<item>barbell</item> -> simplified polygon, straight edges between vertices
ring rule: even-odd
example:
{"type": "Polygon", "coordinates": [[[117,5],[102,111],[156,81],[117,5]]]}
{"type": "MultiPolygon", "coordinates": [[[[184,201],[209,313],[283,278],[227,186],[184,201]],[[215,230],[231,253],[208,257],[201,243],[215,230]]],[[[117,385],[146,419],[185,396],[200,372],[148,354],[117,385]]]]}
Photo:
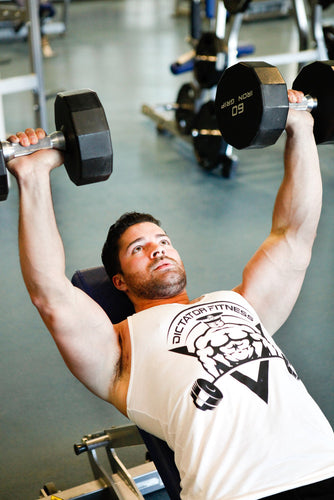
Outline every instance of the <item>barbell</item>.
{"type": "Polygon", "coordinates": [[[218,84],[215,102],[215,108],[219,130],[226,142],[237,149],[266,147],[275,143],[285,129],[289,108],[311,111],[314,118],[314,135],[317,144],[330,143],[334,142],[334,102],[333,98],[334,80],[334,61],[318,61],[303,67],[293,84],[293,89],[302,91],[305,97],[301,103],[289,103],[286,83],[277,68],[264,62],[241,62],[226,69],[218,84]]]}
{"type": "Polygon", "coordinates": [[[110,132],[105,113],[101,103],[96,93],[88,88],[79,90],[57,93],[54,105],[56,131],[47,136],[36,144],[24,147],[19,144],[6,141],[0,142],[0,201],[6,200],[8,195],[8,181],[6,169],[6,163],[12,159],[17,157],[31,154],[42,149],[58,149],[64,152],[64,165],[70,178],[77,186],[104,181],[111,175],[113,166],[113,153],[110,132]]]}

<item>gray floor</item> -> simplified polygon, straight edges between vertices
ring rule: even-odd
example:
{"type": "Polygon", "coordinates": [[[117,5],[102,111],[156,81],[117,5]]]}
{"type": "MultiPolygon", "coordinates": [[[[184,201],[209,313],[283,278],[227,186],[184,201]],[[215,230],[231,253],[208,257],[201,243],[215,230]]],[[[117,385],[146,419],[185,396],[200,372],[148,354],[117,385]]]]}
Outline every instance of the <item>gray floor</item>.
{"type": "MultiPolygon", "coordinates": [[[[66,36],[51,40],[58,57],[44,61],[46,89],[93,88],[99,94],[109,120],[114,146],[114,172],[109,182],[78,188],[70,182],[62,168],[52,174],[55,209],[67,256],[66,270],[69,276],[78,268],[100,265],[100,251],[109,223],[125,211],[134,209],[153,212],[163,223],[183,257],[188,272],[190,297],[195,297],[206,291],[232,287],[240,281],[243,266],[269,231],[274,197],[282,176],[282,140],[269,149],[238,153],[240,163],[236,178],[226,181],[216,172],[206,173],[197,166],[191,149],[178,140],[157,134],[153,122],[139,112],[143,103],[153,104],[173,101],[181,84],[192,77],[188,74],[176,77],[169,72],[169,65],[180,54],[187,51],[188,19],[173,16],[174,0],[120,0],[101,2],[76,2],[70,5],[70,20],[66,36]]],[[[0,206],[1,279],[0,284],[1,349],[0,374],[1,383],[0,416],[1,420],[0,495],[1,500],[35,500],[43,483],[52,480],[63,490],[92,479],[86,457],[73,455],[72,446],[82,435],[123,423],[127,420],[107,404],[92,395],[68,372],[49,335],[29,301],[20,273],[17,248],[17,190],[14,182],[7,201],[0,206]]],[[[324,183],[324,206],[312,260],[300,298],[290,318],[277,334],[277,340],[333,426],[334,422],[333,386],[334,318],[333,298],[334,290],[333,230],[334,200],[333,146],[319,147],[324,183]]],[[[243,29],[240,37],[255,44],[259,55],[296,47],[296,31],[290,19],[247,24],[243,29]]],[[[20,130],[33,123],[30,94],[6,96],[4,101],[7,132],[20,130]]],[[[28,46],[23,42],[1,43],[1,54],[13,58],[11,63],[0,67],[2,77],[28,72],[28,46]]],[[[296,67],[284,66],[280,68],[290,84],[296,67]]],[[[48,102],[51,132],[54,128],[52,121],[52,102],[48,102]]],[[[134,454],[133,463],[142,458],[134,454]]]]}

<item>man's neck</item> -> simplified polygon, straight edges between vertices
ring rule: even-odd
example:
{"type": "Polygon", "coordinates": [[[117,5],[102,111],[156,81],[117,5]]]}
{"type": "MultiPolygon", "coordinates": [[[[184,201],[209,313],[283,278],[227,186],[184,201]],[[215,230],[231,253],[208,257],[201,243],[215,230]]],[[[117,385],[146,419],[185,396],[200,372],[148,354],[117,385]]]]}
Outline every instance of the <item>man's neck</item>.
{"type": "Polygon", "coordinates": [[[129,297],[133,304],[136,312],[138,312],[154,307],[161,305],[172,304],[176,303],[181,304],[189,304],[190,302],[186,290],[185,290],[175,296],[165,298],[149,299],[138,297],[132,298],[134,297],[129,297]]]}

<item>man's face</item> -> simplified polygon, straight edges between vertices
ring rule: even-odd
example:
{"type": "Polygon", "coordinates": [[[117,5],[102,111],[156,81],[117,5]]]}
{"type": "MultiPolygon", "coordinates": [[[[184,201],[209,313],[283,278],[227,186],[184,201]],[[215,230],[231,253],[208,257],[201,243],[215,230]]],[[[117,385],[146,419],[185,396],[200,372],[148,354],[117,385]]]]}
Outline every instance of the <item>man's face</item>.
{"type": "Polygon", "coordinates": [[[172,297],[184,290],[186,283],[186,276],[183,264],[178,253],[173,247],[169,238],[159,226],[149,222],[143,222],[129,227],[122,235],[119,242],[119,258],[122,271],[121,275],[115,275],[123,279],[122,288],[115,283],[117,287],[130,294],[149,299],[154,299],[172,297]]]}

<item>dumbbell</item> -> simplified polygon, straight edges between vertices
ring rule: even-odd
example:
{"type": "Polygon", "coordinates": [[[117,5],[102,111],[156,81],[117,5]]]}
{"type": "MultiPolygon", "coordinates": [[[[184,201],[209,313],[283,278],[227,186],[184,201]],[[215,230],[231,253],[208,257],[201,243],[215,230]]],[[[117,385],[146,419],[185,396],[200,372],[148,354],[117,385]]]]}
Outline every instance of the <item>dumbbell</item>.
{"type": "Polygon", "coordinates": [[[211,170],[217,167],[221,162],[226,150],[226,144],[219,130],[215,113],[215,106],[214,101],[210,100],[203,104],[195,115],[193,119],[191,132],[195,155],[198,163],[204,170],[211,170]]]}
{"type": "Polygon", "coordinates": [[[237,149],[266,147],[275,143],[283,132],[285,128],[289,108],[311,111],[314,118],[314,135],[317,144],[334,142],[334,104],[333,100],[334,78],[334,61],[320,61],[309,64],[303,68],[293,83],[293,89],[302,91],[305,96],[301,103],[289,103],[286,85],[282,76],[277,68],[264,62],[241,62],[225,70],[218,84],[215,102],[215,108],[219,128],[226,142],[237,149]]]}
{"type": "Polygon", "coordinates": [[[17,157],[30,154],[41,149],[58,149],[64,152],[64,165],[71,180],[78,186],[103,181],[109,178],[113,167],[113,153],[109,127],[103,107],[96,93],[88,88],[74,91],[62,92],[57,94],[54,105],[56,131],[42,139],[35,145],[24,147],[19,144],[6,141],[0,142],[0,201],[6,200],[8,193],[8,184],[6,168],[6,162],[17,157]]]}
{"type": "MultiPolygon", "coordinates": [[[[226,41],[217,37],[215,33],[211,32],[204,32],[201,36],[196,47],[196,51],[194,59],[194,77],[202,89],[210,89],[216,85],[221,77],[226,66],[227,53],[228,51],[226,41]]],[[[255,50],[253,45],[247,44],[237,47],[237,57],[252,54],[255,50]]]]}
{"type": "Polygon", "coordinates": [[[196,101],[199,97],[199,89],[191,82],[189,83],[184,83],[181,87],[178,93],[176,101],[175,112],[175,119],[177,128],[181,135],[188,135],[191,133],[192,125],[194,119],[195,113],[196,101]]]}
{"type": "Polygon", "coordinates": [[[196,52],[194,60],[194,76],[201,88],[209,89],[216,85],[221,77],[226,65],[225,66],[226,45],[225,41],[218,38],[215,33],[209,32],[205,32],[201,36],[196,47],[196,52]]]}

